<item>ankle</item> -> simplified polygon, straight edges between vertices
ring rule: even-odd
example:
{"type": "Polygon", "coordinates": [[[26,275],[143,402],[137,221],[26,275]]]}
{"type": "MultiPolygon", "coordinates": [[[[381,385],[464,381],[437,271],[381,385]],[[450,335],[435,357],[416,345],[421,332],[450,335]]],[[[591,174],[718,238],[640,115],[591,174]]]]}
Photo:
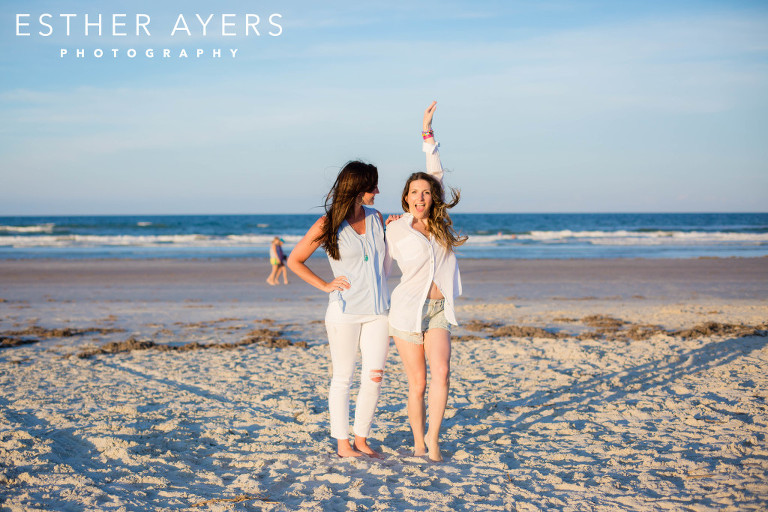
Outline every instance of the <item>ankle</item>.
{"type": "Polygon", "coordinates": [[[374,450],[369,446],[367,442],[367,438],[355,436],[354,444],[354,448],[359,451],[367,455],[374,457],[378,457],[380,456],[378,452],[374,450]]]}
{"type": "Polygon", "coordinates": [[[356,457],[362,455],[361,452],[357,451],[350,443],[348,439],[337,439],[337,454],[341,457],[356,457]]]}

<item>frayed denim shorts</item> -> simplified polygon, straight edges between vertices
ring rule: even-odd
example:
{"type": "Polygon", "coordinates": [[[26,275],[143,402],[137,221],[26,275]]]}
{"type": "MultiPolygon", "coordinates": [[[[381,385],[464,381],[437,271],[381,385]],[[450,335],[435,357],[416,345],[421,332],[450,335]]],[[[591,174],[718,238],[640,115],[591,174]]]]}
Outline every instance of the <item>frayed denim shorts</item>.
{"type": "Polygon", "coordinates": [[[427,299],[424,304],[422,312],[422,317],[421,332],[407,332],[396,329],[390,323],[389,332],[390,336],[394,336],[414,344],[424,344],[424,333],[431,329],[439,328],[451,331],[451,325],[447,320],[444,313],[444,305],[445,299],[427,299]]]}

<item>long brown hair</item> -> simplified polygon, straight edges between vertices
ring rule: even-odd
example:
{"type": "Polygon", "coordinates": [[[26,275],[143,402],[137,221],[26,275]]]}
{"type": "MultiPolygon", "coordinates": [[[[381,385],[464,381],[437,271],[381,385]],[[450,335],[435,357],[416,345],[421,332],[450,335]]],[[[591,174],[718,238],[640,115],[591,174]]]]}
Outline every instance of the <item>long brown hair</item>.
{"type": "Polygon", "coordinates": [[[407,199],[411,183],[417,180],[427,181],[430,187],[432,203],[428,218],[428,230],[442,246],[448,249],[452,249],[465,243],[469,237],[459,235],[452,226],[452,221],[447,210],[457,205],[460,199],[460,191],[451,187],[451,200],[446,203],[442,184],[435,178],[429,174],[422,172],[418,172],[410,175],[405,184],[401,199],[402,206],[405,212],[409,211],[407,199]]]}
{"type": "Polygon", "coordinates": [[[324,206],[326,219],[324,224],[322,234],[314,241],[319,241],[329,256],[336,260],[340,259],[338,243],[338,230],[341,224],[354,208],[357,199],[360,194],[373,191],[377,187],[378,181],[378,172],[376,166],[359,161],[350,161],[343,166],[325,200],[324,206]]]}

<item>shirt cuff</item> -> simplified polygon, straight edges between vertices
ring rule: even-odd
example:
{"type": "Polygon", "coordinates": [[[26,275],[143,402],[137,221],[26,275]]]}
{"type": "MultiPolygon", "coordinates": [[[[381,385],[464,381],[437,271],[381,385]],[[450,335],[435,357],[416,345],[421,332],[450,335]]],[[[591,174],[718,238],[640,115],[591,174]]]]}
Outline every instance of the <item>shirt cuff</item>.
{"type": "Polygon", "coordinates": [[[423,142],[423,152],[430,154],[434,154],[438,149],[439,145],[439,143],[433,144],[427,142],[423,142]]]}

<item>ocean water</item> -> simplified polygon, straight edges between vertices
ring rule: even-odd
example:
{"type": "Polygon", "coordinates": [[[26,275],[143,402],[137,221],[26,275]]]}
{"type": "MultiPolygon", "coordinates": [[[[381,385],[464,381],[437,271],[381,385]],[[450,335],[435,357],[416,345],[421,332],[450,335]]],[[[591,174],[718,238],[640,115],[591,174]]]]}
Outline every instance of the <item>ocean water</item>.
{"type": "MultiPolygon", "coordinates": [[[[625,258],[761,257],[768,255],[768,213],[667,213],[601,214],[453,214],[454,226],[470,240],[456,251],[460,258],[518,259],[625,258]]],[[[270,243],[274,236],[282,237],[289,252],[319,215],[225,215],[0,217],[0,259],[61,258],[73,259],[94,258],[183,258],[202,259],[267,257],[270,243]]]]}

